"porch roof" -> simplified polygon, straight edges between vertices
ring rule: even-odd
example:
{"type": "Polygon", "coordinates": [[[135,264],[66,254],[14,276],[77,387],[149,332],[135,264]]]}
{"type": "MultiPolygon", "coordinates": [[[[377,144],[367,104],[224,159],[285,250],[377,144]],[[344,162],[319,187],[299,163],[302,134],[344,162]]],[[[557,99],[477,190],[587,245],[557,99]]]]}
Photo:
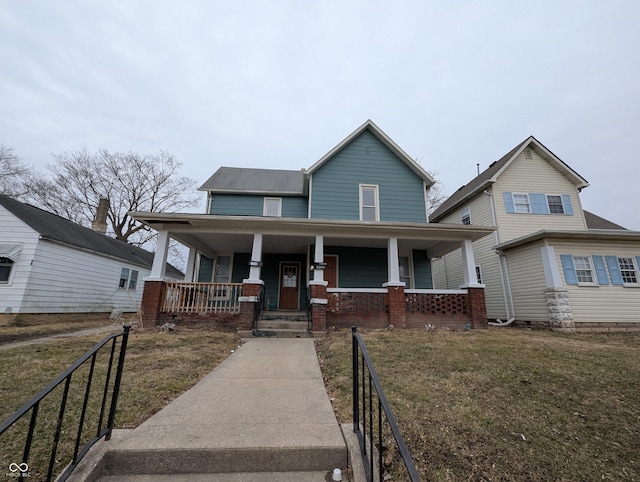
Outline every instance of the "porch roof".
{"type": "Polygon", "coordinates": [[[318,219],[239,216],[224,216],[205,214],[130,212],[131,217],[159,231],[167,231],[172,238],[207,255],[211,255],[217,252],[251,252],[254,233],[261,233],[263,237],[263,253],[304,253],[308,245],[314,244],[316,235],[324,235],[324,246],[386,247],[388,238],[397,238],[399,249],[425,249],[430,257],[438,257],[459,247],[462,240],[476,240],[493,233],[494,227],[468,225],[392,222],[370,222],[318,219]]]}

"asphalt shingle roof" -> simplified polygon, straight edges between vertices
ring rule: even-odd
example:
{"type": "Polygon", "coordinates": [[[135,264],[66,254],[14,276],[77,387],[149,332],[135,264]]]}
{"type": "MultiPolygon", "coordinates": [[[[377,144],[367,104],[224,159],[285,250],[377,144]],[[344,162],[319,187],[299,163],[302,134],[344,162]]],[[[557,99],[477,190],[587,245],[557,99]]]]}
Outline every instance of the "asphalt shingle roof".
{"type": "Polygon", "coordinates": [[[584,215],[587,226],[588,229],[603,230],[625,230],[627,229],[606,219],[596,215],[588,211],[583,210],[584,215]]]}
{"type": "Polygon", "coordinates": [[[303,171],[244,168],[221,167],[198,189],[202,191],[223,192],[236,192],[303,195],[305,191],[305,176],[303,171]]]}
{"type": "MultiPolygon", "coordinates": [[[[118,259],[128,263],[148,268],[152,266],[154,254],[143,249],[77,224],[54,214],[4,195],[0,195],[0,204],[34,230],[44,238],[118,259]]],[[[173,276],[183,277],[183,273],[171,265],[167,263],[167,273],[173,276]]]]}

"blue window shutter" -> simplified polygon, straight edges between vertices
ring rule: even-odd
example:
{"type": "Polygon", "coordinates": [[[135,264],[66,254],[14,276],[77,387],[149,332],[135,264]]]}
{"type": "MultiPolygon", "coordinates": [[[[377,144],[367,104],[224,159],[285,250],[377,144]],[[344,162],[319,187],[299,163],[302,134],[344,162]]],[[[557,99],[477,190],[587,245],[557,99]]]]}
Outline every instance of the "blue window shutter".
{"type": "Polygon", "coordinates": [[[571,199],[569,195],[565,194],[562,195],[562,200],[564,211],[566,215],[572,215],[574,214],[571,202],[571,199]]]}
{"type": "Polygon", "coordinates": [[[565,278],[567,284],[577,285],[578,281],[576,271],[574,266],[573,259],[572,255],[562,254],[564,255],[560,255],[561,261],[563,267],[565,278]]]}
{"type": "Polygon", "coordinates": [[[606,261],[609,271],[612,285],[623,285],[623,281],[619,266],[617,256],[606,256],[606,261]]]}
{"type": "Polygon", "coordinates": [[[597,277],[598,281],[598,284],[603,285],[609,285],[609,280],[603,256],[599,255],[593,255],[592,257],[594,264],[597,277]]]}
{"type": "Polygon", "coordinates": [[[546,196],[545,194],[535,193],[529,193],[529,199],[531,204],[532,214],[549,214],[549,211],[546,196]]]}
{"type": "Polygon", "coordinates": [[[506,213],[515,213],[515,211],[512,192],[503,192],[504,203],[505,205],[506,213]]]}

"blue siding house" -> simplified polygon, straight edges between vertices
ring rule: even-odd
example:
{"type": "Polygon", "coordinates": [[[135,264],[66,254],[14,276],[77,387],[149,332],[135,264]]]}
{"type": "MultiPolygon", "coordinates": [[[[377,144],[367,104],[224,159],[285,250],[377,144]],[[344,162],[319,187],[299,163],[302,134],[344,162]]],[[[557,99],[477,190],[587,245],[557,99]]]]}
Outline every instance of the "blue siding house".
{"type": "Polygon", "coordinates": [[[203,322],[211,319],[240,328],[252,328],[261,311],[307,311],[311,313],[313,331],[324,331],[328,325],[349,325],[355,321],[364,326],[424,326],[425,322],[459,328],[469,323],[476,327],[486,327],[483,286],[477,283],[471,242],[494,232],[492,228],[484,226],[455,226],[429,223],[427,194],[434,181],[430,175],[369,119],[309,168],[296,171],[265,169],[220,167],[199,189],[207,193],[206,214],[135,213],[135,218],[160,231],[158,254],[164,253],[162,247],[171,237],[191,248],[186,286],[166,286],[160,262],[150,278],[147,302],[148,323],[158,323],[166,318],[203,322]],[[457,290],[433,290],[431,260],[459,248],[464,252],[463,283],[457,290]]]}

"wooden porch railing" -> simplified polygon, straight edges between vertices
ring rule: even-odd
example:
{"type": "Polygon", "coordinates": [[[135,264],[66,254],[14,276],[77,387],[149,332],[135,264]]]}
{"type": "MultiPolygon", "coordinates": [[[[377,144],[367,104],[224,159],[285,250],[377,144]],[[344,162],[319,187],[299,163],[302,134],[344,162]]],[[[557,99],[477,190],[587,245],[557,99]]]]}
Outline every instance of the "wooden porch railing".
{"type": "Polygon", "coordinates": [[[239,299],[243,291],[243,283],[199,283],[177,282],[168,282],[165,286],[165,290],[161,310],[162,312],[185,313],[239,313],[240,309],[239,299]]]}

